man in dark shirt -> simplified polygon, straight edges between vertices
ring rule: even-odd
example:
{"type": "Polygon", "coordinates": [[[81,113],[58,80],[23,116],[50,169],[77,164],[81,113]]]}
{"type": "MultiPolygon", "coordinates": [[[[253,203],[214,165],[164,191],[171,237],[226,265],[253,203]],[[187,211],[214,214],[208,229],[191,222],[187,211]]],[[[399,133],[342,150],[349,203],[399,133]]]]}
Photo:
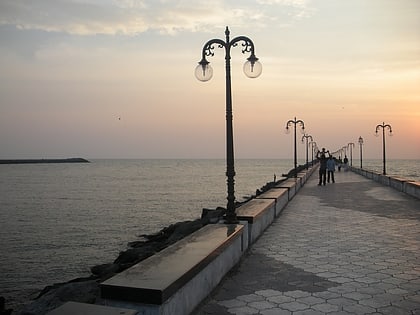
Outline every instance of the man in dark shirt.
{"type": "Polygon", "coordinates": [[[320,161],[319,176],[319,184],[317,185],[326,185],[326,180],[327,166],[327,162],[328,158],[326,157],[326,153],[330,151],[325,151],[325,148],[322,148],[322,151],[318,151],[316,156],[319,161],[320,161]]]}

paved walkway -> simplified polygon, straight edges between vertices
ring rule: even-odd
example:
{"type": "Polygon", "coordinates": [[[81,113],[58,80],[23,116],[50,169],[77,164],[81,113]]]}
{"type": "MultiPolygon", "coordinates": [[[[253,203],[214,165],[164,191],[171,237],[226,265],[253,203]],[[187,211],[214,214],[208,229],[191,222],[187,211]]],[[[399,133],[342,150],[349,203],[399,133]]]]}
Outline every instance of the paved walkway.
{"type": "Polygon", "coordinates": [[[277,315],[288,314],[296,315],[307,314],[420,314],[420,201],[351,172],[336,172],[336,183],[317,187],[317,172],[313,175],[276,220],[254,244],[237,267],[231,271],[219,286],[194,314],[198,315],[249,314],[277,315]]]}

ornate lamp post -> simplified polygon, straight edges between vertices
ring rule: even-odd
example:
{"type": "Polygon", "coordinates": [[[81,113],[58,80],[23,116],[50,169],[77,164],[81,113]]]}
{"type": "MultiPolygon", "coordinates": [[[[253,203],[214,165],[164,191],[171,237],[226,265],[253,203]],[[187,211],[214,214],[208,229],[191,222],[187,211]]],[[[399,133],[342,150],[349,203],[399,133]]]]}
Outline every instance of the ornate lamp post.
{"type": "Polygon", "coordinates": [[[295,120],[291,120],[287,121],[286,126],[286,130],[288,133],[289,129],[289,125],[294,124],[294,177],[297,177],[297,146],[296,131],[296,127],[298,123],[301,126],[303,133],[305,129],[303,120],[297,120],[295,116],[294,119],[295,120]]]}
{"type": "Polygon", "coordinates": [[[381,127],[382,128],[383,144],[383,175],[386,175],[386,158],[385,139],[385,130],[388,129],[389,131],[390,137],[392,134],[392,129],[391,125],[387,124],[386,124],[383,122],[382,124],[378,124],[376,127],[375,131],[375,135],[378,136],[378,131],[381,127]]]}
{"type": "Polygon", "coordinates": [[[362,137],[360,136],[358,140],[358,141],[360,148],[360,166],[361,170],[363,168],[362,165],[362,150],[363,142],[364,142],[362,137]]]}
{"type": "Polygon", "coordinates": [[[234,161],[233,130],[231,80],[230,51],[232,47],[236,47],[242,41],[242,53],[250,53],[250,56],[245,63],[243,69],[245,74],[251,78],[256,78],[262,73],[262,66],[255,54],[254,44],[248,37],[242,36],[236,37],[230,41],[230,31],[226,26],[225,35],[227,40],[215,39],[211,39],[203,46],[202,53],[202,58],[195,70],[195,75],[197,79],[204,82],[210,80],[213,74],[212,68],[206,58],[214,56],[214,51],[215,47],[225,49],[226,88],[226,157],[227,169],[226,173],[227,179],[227,202],[226,223],[236,223],[237,221],[235,210],[234,177],[235,176],[234,161]]]}
{"type": "Polygon", "coordinates": [[[304,139],[306,139],[306,169],[308,169],[308,146],[309,148],[308,141],[309,137],[312,142],[313,140],[313,139],[311,135],[305,134],[302,136],[302,143],[304,143],[304,139]]]}
{"type": "Polygon", "coordinates": [[[314,163],[314,152],[317,148],[317,143],[313,141],[312,141],[308,144],[310,144],[312,153],[312,167],[314,163]]]}
{"type": "Polygon", "coordinates": [[[354,148],[355,144],[351,142],[352,143],[348,143],[348,146],[350,150],[350,166],[352,166],[352,149],[354,148]]]}

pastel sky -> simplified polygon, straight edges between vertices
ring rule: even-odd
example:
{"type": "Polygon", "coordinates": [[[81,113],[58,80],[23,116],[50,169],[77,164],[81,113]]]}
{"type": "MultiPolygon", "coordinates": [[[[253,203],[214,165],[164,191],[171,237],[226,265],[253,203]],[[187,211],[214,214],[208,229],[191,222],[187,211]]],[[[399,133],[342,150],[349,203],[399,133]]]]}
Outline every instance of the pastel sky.
{"type": "MultiPolygon", "coordinates": [[[[66,157],[105,158],[225,158],[225,83],[224,50],[216,48],[214,57],[208,58],[215,72],[211,81],[203,83],[194,78],[194,70],[201,57],[202,46],[212,38],[224,39],[224,29],[229,26],[232,38],[241,35],[251,37],[264,71],[259,78],[250,79],[243,74],[242,67],[249,55],[241,53],[240,47],[231,48],[235,158],[293,158],[293,133],[285,134],[286,121],[295,117],[304,121],[306,130],[320,146],[334,151],[350,143],[355,143],[354,154],[358,155],[358,137],[364,137],[364,157],[382,159],[382,135],[375,138],[375,126],[384,122],[392,126],[394,137],[386,136],[387,157],[420,159],[420,0],[214,0],[119,0],[0,0],[0,158],[43,158],[66,157]]],[[[305,145],[300,142],[302,134],[298,133],[299,156],[303,158],[305,145]]]]}

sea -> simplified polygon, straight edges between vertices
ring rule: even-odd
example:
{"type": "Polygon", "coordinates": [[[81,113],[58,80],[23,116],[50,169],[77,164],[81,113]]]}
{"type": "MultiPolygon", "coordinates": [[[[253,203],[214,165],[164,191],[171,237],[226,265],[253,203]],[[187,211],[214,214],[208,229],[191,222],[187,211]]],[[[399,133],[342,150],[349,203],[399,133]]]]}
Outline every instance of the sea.
{"type": "MultiPolygon", "coordinates": [[[[226,162],[222,159],[137,159],[117,160],[99,159],[86,163],[52,164],[18,164],[0,165],[0,247],[2,251],[0,258],[0,296],[6,297],[7,307],[17,310],[32,300],[46,286],[90,275],[90,268],[96,265],[111,262],[127,247],[127,243],[136,240],[142,234],[152,234],[176,222],[200,218],[203,208],[213,209],[226,206],[226,162]]],[[[255,194],[256,190],[275,179],[279,179],[293,168],[293,161],[286,159],[237,159],[235,163],[235,195],[237,201],[242,201],[255,194]]],[[[388,160],[387,165],[387,174],[394,174],[408,179],[420,181],[420,160],[388,160]]],[[[382,160],[363,160],[363,168],[382,172],[382,160]]],[[[353,166],[358,166],[361,162],[353,160],[353,166]]]]}

